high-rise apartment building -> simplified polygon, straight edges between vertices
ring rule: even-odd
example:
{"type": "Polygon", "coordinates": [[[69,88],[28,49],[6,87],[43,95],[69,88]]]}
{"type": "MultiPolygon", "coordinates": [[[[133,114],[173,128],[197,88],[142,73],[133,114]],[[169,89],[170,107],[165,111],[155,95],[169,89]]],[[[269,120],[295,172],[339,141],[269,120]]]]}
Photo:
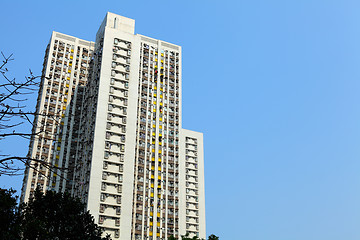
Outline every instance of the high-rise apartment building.
{"type": "Polygon", "coordinates": [[[31,140],[29,156],[42,160],[50,165],[49,170],[41,164],[34,165],[36,170],[28,168],[25,173],[22,198],[25,202],[37,186],[44,190],[67,191],[83,200],[98,224],[115,239],[131,240],[144,239],[166,239],[171,235],[178,237],[187,233],[191,236],[206,237],[205,222],[204,167],[202,133],[181,129],[181,47],[173,44],[134,33],[135,21],[112,13],[108,13],[96,34],[96,43],[89,42],[54,32],[45,54],[44,71],[37,107],[37,111],[44,114],[35,119],[35,131],[40,129],[40,134],[31,140]]]}

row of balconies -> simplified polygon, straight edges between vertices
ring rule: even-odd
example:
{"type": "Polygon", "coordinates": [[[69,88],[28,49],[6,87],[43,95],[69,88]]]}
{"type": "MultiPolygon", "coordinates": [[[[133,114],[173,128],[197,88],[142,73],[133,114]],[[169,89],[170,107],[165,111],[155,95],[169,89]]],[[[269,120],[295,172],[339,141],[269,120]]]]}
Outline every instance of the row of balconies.
{"type": "Polygon", "coordinates": [[[197,169],[198,168],[198,164],[196,163],[187,161],[186,163],[186,167],[189,168],[193,168],[197,169]]]}
{"type": "Polygon", "coordinates": [[[115,96],[116,95],[109,95],[109,100],[107,101],[112,102],[114,102],[116,104],[121,104],[125,106],[129,105],[128,104],[128,102],[127,98],[115,96]]]}
{"type": "Polygon", "coordinates": [[[120,219],[121,218],[111,217],[100,215],[99,218],[99,224],[102,225],[109,225],[106,227],[114,226],[114,225],[116,226],[120,226],[120,219]]]}
{"type": "Polygon", "coordinates": [[[100,204],[99,212],[102,213],[104,213],[105,216],[113,216],[120,215],[121,213],[121,207],[116,205],[100,204]]]}
{"type": "Polygon", "coordinates": [[[185,175],[187,176],[185,177],[187,181],[187,183],[191,183],[189,182],[196,183],[196,185],[198,181],[198,177],[189,175],[185,175]]]}
{"type": "Polygon", "coordinates": [[[110,86],[110,88],[109,92],[112,94],[120,94],[123,96],[116,95],[114,96],[121,97],[128,97],[128,91],[118,87],[110,86]]]}
{"type": "Polygon", "coordinates": [[[116,48],[131,49],[131,42],[124,40],[116,38],[114,40],[114,44],[115,46],[114,47],[116,48]]]}
{"type": "Polygon", "coordinates": [[[121,115],[112,113],[108,113],[107,118],[108,121],[113,121],[110,123],[117,124],[126,124],[127,120],[126,116],[121,115]]]}
{"type": "Polygon", "coordinates": [[[189,188],[195,189],[196,190],[198,189],[198,185],[197,180],[191,181],[193,179],[187,179],[186,183],[186,187],[189,188]]]}
{"type": "Polygon", "coordinates": [[[122,193],[122,185],[116,184],[115,184],[112,182],[107,182],[103,181],[101,185],[101,191],[112,194],[118,193],[122,193]]]}
{"type": "Polygon", "coordinates": [[[198,171],[193,169],[187,168],[186,169],[186,174],[189,175],[193,175],[197,176],[198,175],[198,171]]]}
{"type": "Polygon", "coordinates": [[[102,180],[106,180],[113,183],[115,182],[122,183],[123,181],[123,175],[116,172],[109,172],[108,170],[104,170],[102,174],[102,180]]]}
{"type": "Polygon", "coordinates": [[[110,151],[105,151],[104,154],[104,158],[108,160],[108,161],[119,162],[123,162],[124,160],[124,155],[119,153],[117,153],[110,151]]]}

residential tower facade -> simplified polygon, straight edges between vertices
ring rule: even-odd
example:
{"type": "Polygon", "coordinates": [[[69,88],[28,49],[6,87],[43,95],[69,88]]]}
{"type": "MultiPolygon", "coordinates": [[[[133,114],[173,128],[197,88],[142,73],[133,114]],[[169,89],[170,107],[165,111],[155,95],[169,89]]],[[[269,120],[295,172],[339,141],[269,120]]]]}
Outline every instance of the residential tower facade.
{"type": "MultiPolygon", "coordinates": [[[[181,129],[181,47],[173,44],[134,33],[136,21],[108,12],[96,35],[95,44],[89,42],[88,53],[91,58],[83,68],[87,80],[84,85],[74,82],[75,91],[80,93],[67,100],[60,120],[54,128],[58,130],[51,143],[52,156],[48,156],[47,160],[52,168],[46,173],[48,177],[42,186],[43,190],[67,191],[82,199],[101,227],[115,239],[166,239],[172,235],[178,238],[187,233],[191,236],[206,237],[205,224],[204,164],[202,133],[181,129]]],[[[38,183],[36,179],[32,189],[33,172],[30,168],[24,177],[23,200],[27,200],[38,183]]],[[[50,76],[51,82],[56,80],[47,64],[52,61],[53,47],[51,39],[45,59],[45,76],[50,76]]],[[[35,145],[35,139],[30,147],[32,156],[37,158],[35,145]]],[[[39,112],[45,105],[41,102],[39,112]]],[[[70,74],[70,83],[74,77],[70,74]]]]}

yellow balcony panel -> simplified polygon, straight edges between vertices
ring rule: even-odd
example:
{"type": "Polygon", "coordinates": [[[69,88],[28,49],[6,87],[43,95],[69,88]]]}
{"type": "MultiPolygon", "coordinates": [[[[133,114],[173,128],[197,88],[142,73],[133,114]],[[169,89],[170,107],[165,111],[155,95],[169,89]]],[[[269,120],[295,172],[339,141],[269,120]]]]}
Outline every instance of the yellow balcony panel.
{"type": "Polygon", "coordinates": [[[155,158],[153,157],[150,159],[153,161],[155,161],[155,158]]]}
{"type": "Polygon", "coordinates": [[[162,118],[159,118],[160,121],[162,121],[162,118]]]}
{"type": "Polygon", "coordinates": [[[61,149],[59,145],[57,148],[57,150],[60,150],[61,149]]]}
{"type": "Polygon", "coordinates": [[[158,176],[158,180],[161,180],[161,176],[158,176]]]}
{"type": "Polygon", "coordinates": [[[152,152],[155,152],[155,149],[152,149],[152,152]]]}
{"type": "Polygon", "coordinates": [[[73,59],[73,56],[70,56],[70,59],[73,59]]]}
{"type": "Polygon", "coordinates": [[[56,159],[59,159],[59,155],[56,155],[56,159]]]}
{"type": "Polygon", "coordinates": [[[65,116],[65,114],[62,114],[62,118],[66,117],[65,116]]]}
{"type": "Polygon", "coordinates": [[[164,56],[164,53],[161,53],[161,56],[164,56]]]}
{"type": "Polygon", "coordinates": [[[160,159],[159,157],[158,162],[161,162],[161,158],[160,159]]]}
{"type": "Polygon", "coordinates": [[[156,94],[153,95],[156,99],[157,95],[156,94]]]}
{"type": "Polygon", "coordinates": [[[158,87],[154,86],[154,90],[157,90],[157,88],[158,87]]]}
{"type": "Polygon", "coordinates": [[[159,125],[159,128],[162,129],[162,125],[159,125]]]}
{"type": "Polygon", "coordinates": [[[157,237],[160,237],[160,233],[157,233],[157,237]]]}
{"type": "Polygon", "coordinates": [[[158,198],[161,198],[161,194],[158,194],[158,198]]]}
{"type": "Polygon", "coordinates": [[[150,212],[150,216],[153,216],[153,212],[150,212]]]}
{"type": "Polygon", "coordinates": [[[152,141],[152,144],[155,144],[155,141],[152,141]]]}
{"type": "Polygon", "coordinates": [[[155,55],[158,55],[157,51],[156,53],[155,51],[155,55]]]}
{"type": "Polygon", "coordinates": [[[163,97],[163,95],[160,95],[161,100],[163,97]]]}
{"type": "MultiPolygon", "coordinates": [[[[153,232],[149,232],[149,236],[153,236],[153,232]]],[[[150,226],[154,225],[152,224],[154,223],[150,222],[150,226]]]]}
{"type": "MultiPolygon", "coordinates": [[[[160,217],[160,213],[158,211],[157,216],[158,217],[160,217]]],[[[160,225],[159,221],[157,224],[159,224],[156,226],[160,226],[160,225]]]]}
{"type": "Polygon", "coordinates": [[[156,101],[154,101],[153,104],[156,105],[156,101]]]}
{"type": "Polygon", "coordinates": [[[154,179],[154,175],[151,175],[151,179],[154,179]]]}
{"type": "Polygon", "coordinates": [[[162,153],[161,149],[160,151],[159,149],[158,153],[162,153]]]}
{"type": "Polygon", "coordinates": [[[67,102],[67,99],[64,99],[64,102],[67,102]]]}
{"type": "Polygon", "coordinates": [[[63,106],[63,110],[66,110],[66,106],[63,106]]]}
{"type": "MultiPolygon", "coordinates": [[[[155,170],[155,166],[151,166],[151,169],[154,170],[155,170]]],[[[152,183],[152,185],[153,185],[153,184],[152,183]]]]}
{"type": "Polygon", "coordinates": [[[161,144],[163,143],[159,142],[159,146],[163,145],[161,144]]]}
{"type": "Polygon", "coordinates": [[[61,125],[64,125],[64,122],[61,122],[61,125]]]}
{"type": "Polygon", "coordinates": [[[158,170],[162,171],[161,170],[161,167],[159,165],[158,170]]]}
{"type": "Polygon", "coordinates": [[[66,84],[66,87],[69,87],[69,84],[66,84]]]}
{"type": "Polygon", "coordinates": [[[58,175],[55,173],[52,175],[56,177],[58,175]]]}
{"type": "Polygon", "coordinates": [[[67,80],[70,80],[70,77],[67,77],[67,80]]]}
{"type": "Polygon", "coordinates": [[[161,63],[164,63],[163,59],[162,61],[161,59],[161,63]]]}
{"type": "Polygon", "coordinates": [[[153,132],[152,135],[155,136],[155,132],[153,132]]]}
{"type": "Polygon", "coordinates": [[[55,167],[58,167],[58,164],[55,164],[55,167]]]}
{"type": "Polygon", "coordinates": [[[154,188],[154,184],[152,182],[151,187],[152,188],[154,188]]]}
{"type": "Polygon", "coordinates": [[[163,104],[164,103],[160,102],[160,106],[163,106],[163,104]]]}
{"type": "Polygon", "coordinates": [[[156,128],[156,126],[157,125],[153,124],[153,128],[156,128]]]}
{"type": "Polygon", "coordinates": [[[71,70],[68,70],[68,73],[71,73],[71,70]]]}
{"type": "Polygon", "coordinates": [[[71,49],[72,54],[74,51],[74,49],[71,49]]]}

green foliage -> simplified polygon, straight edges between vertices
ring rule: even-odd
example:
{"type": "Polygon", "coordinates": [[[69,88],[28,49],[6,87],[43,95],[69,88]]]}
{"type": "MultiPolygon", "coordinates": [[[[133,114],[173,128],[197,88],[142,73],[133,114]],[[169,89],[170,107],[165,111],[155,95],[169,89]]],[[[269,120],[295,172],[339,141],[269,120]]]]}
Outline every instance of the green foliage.
{"type": "Polygon", "coordinates": [[[19,207],[16,206],[17,198],[12,196],[14,192],[13,190],[0,190],[0,207],[1,211],[0,222],[0,239],[8,240],[17,239],[36,240],[40,239],[55,240],[110,240],[109,236],[102,238],[102,229],[95,223],[92,215],[84,210],[86,206],[78,199],[74,199],[68,194],[57,193],[48,191],[44,196],[40,191],[35,191],[35,197],[19,207]]]}
{"type": "Polygon", "coordinates": [[[213,234],[211,234],[208,238],[208,240],[219,240],[219,237],[213,234]]]}
{"type": "Polygon", "coordinates": [[[14,196],[14,195],[16,191],[12,189],[9,190],[5,189],[0,189],[0,239],[5,240],[16,239],[20,239],[19,228],[20,224],[19,211],[17,204],[17,196],[14,196]]]}
{"type": "Polygon", "coordinates": [[[108,238],[101,238],[102,231],[100,227],[95,224],[93,218],[90,213],[84,211],[85,207],[83,203],[78,199],[74,199],[68,194],[57,193],[49,191],[44,196],[40,191],[36,191],[34,199],[32,199],[27,203],[22,206],[22,229],[24,238],[29,240],[36,239],[75,239],[86,239],[93,240],[110,239],[108,238]]]}
{"type": "MultiPolygon", "coordinates": [[[[181,236],[181,240],[205,240],[203,239],[198,238],[200,237],[194,236],[191,238],[190,239],[189,234],[188,234],[181,236]]],[[[209,240],[219,240],[219,236],[218,238],[217,236],[213,234],[209,236],[208,239],[209,240]]],[[[167,239],[170,240],[176,240],[178,239],[173,236],[171,236],[167,239]]]]}
{"type": "Polygon", "coordinates": [[[184,235],[186,236],[181,236],[181,239],[184,240],[204,240],[197,237],[198,236],[194,236],[191,238],[190,239],[189,234],[184,235]]]}

